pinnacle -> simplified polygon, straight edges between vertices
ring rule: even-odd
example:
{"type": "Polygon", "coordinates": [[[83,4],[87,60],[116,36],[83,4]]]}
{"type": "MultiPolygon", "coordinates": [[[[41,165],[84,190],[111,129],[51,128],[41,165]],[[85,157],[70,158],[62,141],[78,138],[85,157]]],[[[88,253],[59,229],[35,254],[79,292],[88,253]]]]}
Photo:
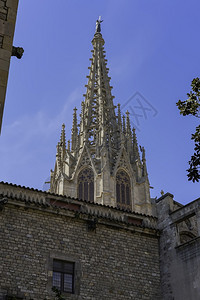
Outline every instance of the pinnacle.
{"type": "Polygon", "coordinates": [[[126,131],[126,127],[125,120],[125,116],[123,115],[122,119],[123,117],[123,132],[125,135],[126,131]]]}
{"type": "Polygon", "coordinates": [[[60,140],[60,144],[64,146],[62,147],[66,147],[66,143],[65,132],[65,125],[63,122],[62,127],[60,140]]]}
{"type": "Polygon", "coordinates": [[[131,135],[131,130],[130,119],[129,115],[130,115],[129,111],[127,109],[126,114],[126,132],[130,137],[131,135]]]}
{"type": "Polygon", "coordinates": [[[122,122],[121,119],[121,110],[119,102],[117,106],[118,106],[118,124],[120,128],[121,131],[122,122]]]}

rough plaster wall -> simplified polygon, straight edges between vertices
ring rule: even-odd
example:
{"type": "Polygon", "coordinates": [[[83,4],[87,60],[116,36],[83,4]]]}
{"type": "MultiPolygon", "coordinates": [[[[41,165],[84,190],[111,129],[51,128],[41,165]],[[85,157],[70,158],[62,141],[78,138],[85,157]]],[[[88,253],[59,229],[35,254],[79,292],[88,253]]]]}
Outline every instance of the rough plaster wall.
{"type": "Polygon", "coordinates": [[[47,287],[50,279],[50,286],[52,281],[52,275],[48,271],[48,262],[49,256],[53,253],[60,253],[71,257],[80,262],[81,267],[80,288],[80,294],[78,298],[69,295],[68,299],[93,299],[97,300],[108,299],[112,300],[122,299],[126,300],[131,299],[140,299],[153,300],[160,299],[160,281],[159,264],[158,241],[157,237],[147,236],[121,229],[117,229],[99,224],[97,226],[96,232],[88,232],[86,222],[82,220],[31,209],[6,206],[4,210],[0,212],[0,239],[1,243],[0,256],[0,291],[5,290],[14,295],[21,294],[26,299],[43,300],[52,298],[47,291],[47,287]]]}

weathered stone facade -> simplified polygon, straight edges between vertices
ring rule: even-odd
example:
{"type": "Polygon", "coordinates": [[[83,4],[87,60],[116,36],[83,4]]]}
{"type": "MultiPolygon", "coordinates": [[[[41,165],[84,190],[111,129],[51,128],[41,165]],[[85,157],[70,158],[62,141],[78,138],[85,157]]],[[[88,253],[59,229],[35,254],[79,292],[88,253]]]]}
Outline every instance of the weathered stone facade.
{"type": "Polygon", "coordinates": [[[7,199],[5,204],[1,206],[0,217],[0,236],[1,244],[0,275],[0,299],[4,299],[3,295],[11,295],[34,300],[54,299],[52,291],[52,259],[73,260],[76,265],[75,294],[66,294],[65,299],[112,299],[160,299],[160,282],[158,240],[159,233],[156,227],[156,218],[136,213],[132,213],[100,205],[29,189],[1,183],[0,188],[1,198],[7,199]],[[95,220],[95,228],[91,229],[91,223],[95,220]]]}
{"type": "Polygon", "coordinates": [[[160,261],[161,279],[162,299],[167,300],[179,300],[186,299],[195,300],[200,299],[200,198],[184,206],[174,201],[172,194],[167,194],[157,200],[158,226],[161,232],[160,241],[160,261]]]}
{"type": "Polygon", "coordinates": [[[10,64],[10,60],[12,53],[13,41],[15,25],[17,13],[18,4],[18,0],[0,0],[0,131],[1,133],[1,129],[3,114],[4,104],[5,100],[7,84],[9,68],[10,64]]]}

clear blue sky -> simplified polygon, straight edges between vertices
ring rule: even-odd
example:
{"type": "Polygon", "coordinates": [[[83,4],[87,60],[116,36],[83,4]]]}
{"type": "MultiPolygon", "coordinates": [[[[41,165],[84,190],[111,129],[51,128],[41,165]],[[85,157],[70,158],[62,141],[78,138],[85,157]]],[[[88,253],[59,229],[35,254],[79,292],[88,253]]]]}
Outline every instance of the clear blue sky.
{"type": "Polygon", "coordinates": [[[91,42],[95,28],[95,22],[99,15],[103,17],[102,32],[105,42],[105,48],[116,103],[124,104],[138,91],[139,100],[143,107],[147,108],[146,115],[138,107],[138,97],[133,97],[127,106],[139,115],[138,122],[132,115],[132,121],[137,127],[138,143],[146,148],[147,164],[150,182],[154,188],[151,192],[151,197],[160,196],[161,189],[175,195],[175,200],[184,204],[199,197],[200,184],[195,184],[187,181],[186,170],[188,161],[193,151],[193,142],[189,139],[198,124],[198,120],[191,117],[181,117],[175,103],[180,99],[185,99],[192,79],[200,75],[200,41],[199,36],[200,20],[199,16],[200,6],[200,0],[181,1],[177,0],[103,0],[99,1],[89,0],[83,1],[79,0],[34,0],[24,1],[20,0],[15,33],[14,45],[23,47],[25,51],[21,61],[12,56],[0,144],[0,180],[41,189],[55,163],[56,145],[59,139],[62,122],[66,124],[67,139],[69,138],[72,122],[73,107],[77,105],[80,113],[80,104],[86,89],[84,86],[87,82],[86,77],[89,73],[91,42]]]}

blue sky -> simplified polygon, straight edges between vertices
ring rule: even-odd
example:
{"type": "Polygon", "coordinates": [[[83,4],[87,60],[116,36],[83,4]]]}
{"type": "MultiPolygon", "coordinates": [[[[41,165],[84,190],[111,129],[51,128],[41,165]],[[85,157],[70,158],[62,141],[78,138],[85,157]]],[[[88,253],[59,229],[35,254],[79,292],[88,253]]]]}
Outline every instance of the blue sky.
{"type": "Polygon", "coordinates": [[[14,45],[23,47],[25,51],[21,61],[12,56],[4,114],[2,132],[0,140],[0,180],[41,189],[55,163],[56,145],[59,139],[62,123],[65,123],[67,139],[70,138],[73,109],[76,105],[80,113],[80,105],[85,91],[86,77],[89,73],[91,42],[95,28],[95,22],[99,15],[103,17],[102,34],[105,40],[105,47],[115,99],[115,103],[120,103],[131,109],[136,114],[136,118],[132,117],[132,123],[137,126],[138,143],[145,147],[150,184],[155,188],[151,190],[151,197],[159,197],[161,190],[174,194],[174,199],[184,204],[189,202],[199,197],[199,183],[195,184],[187,181],[186,170],[188,161],[193,151],[193,142],[189,139],[198,124],[198,120],[192,117],[181,117],[175,103],[180,99],[186,99],[186,94],[190,89],[191,80],[195,77],[199,76],[200,44],[199,36],[200,20],[199,16],[200,6],[199,0],[182,1],[178,0],[104,0],[100,1],[88,0],[84,1],[76,0],[34,0],[24,1],[20,0],[15,32],[14,45]],[[140,104],[145,109],[146,114],[139,108],[140,104]]]}

